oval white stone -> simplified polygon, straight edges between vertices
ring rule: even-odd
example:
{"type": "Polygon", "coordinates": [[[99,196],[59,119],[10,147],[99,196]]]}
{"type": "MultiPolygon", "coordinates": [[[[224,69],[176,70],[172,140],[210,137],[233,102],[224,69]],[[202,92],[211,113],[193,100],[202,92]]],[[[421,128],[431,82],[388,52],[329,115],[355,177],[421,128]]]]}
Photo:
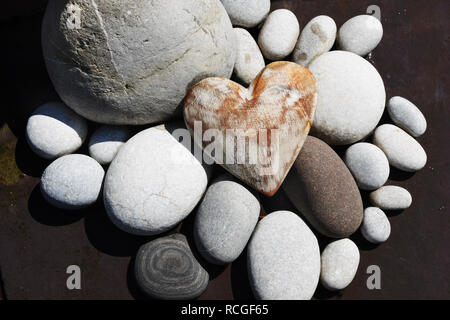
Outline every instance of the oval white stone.
{"type": "Polygon", "coordinates": [[[98,162],[88,156],[79,154],[71,154],[59,158],[52,162],[45,170],[41,178],[41,183],[40,187],[44,198],[51,204],[58,208],[70,210],[82,209],[95,203],[100,195],[102,185],[104,176],[104,170],[98,162]]]}
{"type": "Polygon", "coordinates": [[[410,207],[412,203],[412,197],[408,190],[398,186],[384,186],[370,193],[370,199],[372,204],[384,210],[402,210],[410,207]]]}
{"type": "Polygon", "coordinates": [[[264,58],[256,42],[248,31],[244,29],[240,28],[234,28],[237,40],[237,51],[236,60],[234,68],[234,72],[238,79],[242,81],[245,85],[249,85],[258,74],[265,66],[264,58]]]}
{"type": "Polygon", "coordinates": [[[378,45],[382,38],[383,34],[383,28],[380,20],[370,15],[363,15],[355,16],[344,23],[339,30],[337,38],[341,50],[349,51],[359,55],[364,56],[371,52],[378,45]]]}
{"type": "Polygon", "coordinates": [[[295,48],[293,56],[293,61],[303,66],[307,67],[312,60],[331,49],[335,41],[337,28],[334,20],[330,17],[323,15],[314,18],[303,28],[295,48]]]}
{"type": "Polygon", "coordinates": [[[89,141],[89,152],[90,156],[99,162],[100,164],[105,165],[109,164],[114,158],[119,150],[131,136],[131,131],[129,128],[122,126],[102,126],[97,129],[92,135],[89,141]]]}
{"type": "Polygon", "coordinates": [[[106,211],[113,222],[122,230],[139,235],[152,235],[161,233],[172,228],[187,216],[193,209],[201,198],[206,188],[207,182],[207,174],[199,161],[162,126],[158,126],[143,131],[134,136],[121,148],[111,164],[106,175],[104,189],[104,200],[106,211]]]}
{"type": "Polygon", "coordinates": [[[377,125],[384,111],[386,95],[383,81],[377,70],[363,58],[350,52],[340,51],[332,51],[323,54],[310,63],[309,68],[316,78],[318,90],[318,103],[312,129],[312,133],[329,144],[342,145],[354,143],[366,137],[377,125]]]}
{"type": "Polygon", "coordinates": [[[320,279],[323,286],[329,290],[341,290],[348,286],[355,277],[359,265],[360,255],[357,245],[351,240],[346,238],[329,243],[321,254],[321,272],[320,279]]]}
{"type": "Polygon", "coordinates": [[[418,137],[425,133],[427,127],[427,123],[425,118],[421,111],[413,103],[406,99],[398,96],[395,96],[390,99],[388,103],[387,109],[390,116],[394,123],[395,123],[414,137],[418,137]]]}
{"type": "Polygon", "coordinates": [[[364,216],[363,221],[361,225],[361,232],[365,239],[372,243],[376,244],[384,242],[389,238],[391,230],[390,222],[384,212],[380,209],[376,207],[369,207],[364,210],[364,216]]]}
{"type": "Polygon", "coordinates": [[[32,150],[41,157],[47,159],[54,159],[63,155],[69,154],[77,150],[83,143],[87,134],[87,121],[62,103],[58,102],[48,102],[37,108],[28,120],[26,130],[26,137],[29,145],[32,150]]]}
{"type": "Polygon", "coordinates": [[[278,9],[269,14],[259,34],[258,43],[263,54],[267,59],[275,61],[281,60],[289,55],[293,51],[300,32],[300,27],[297,19],[294,13],[286,9],[278,9]]]}
{"type": "Polygon", "coordinates": [[[388,160],[383,151],[373,144],[360,142],[362,143],[357,143],[349,147],[346,152],[344,157],[344,161],[354,177],[360,189],[367,190],[373,190],[378,188],[385,184],[389,176],[390,169],[388,160]]]}
{"type": "Polygon", "coordinates": [[[318,284],[320,272],[320,252],[316,237],[306,224],[294,213],[287,211],[278,211],[270,214],[264,218],[258,223],[248,246],[248,263],[250,283],[256,298],[264,300],[306,300],[312,297],[318,284]]]}
{"type": "Polygon", "coordinates": [[[197,211],[194,226],[194,237],[198,250],[205,259],[215,264],[225,264],[234,261],[241,254],[248,242],[258,220],[260,209],[260,205],[258,200],[250,191],[240,184],[231,176],[231,175],[227,174],[220,177],[213,183],[209,187],[197,211]]]}
{"type": "Polygon", "coordinates": [[[248,28],[252,28],[256,26],[263,21],[265,17],[269,14],[271,4],[269,0],[221,0],[221,1],[227,12],[233,25],[236,26],[240,26],[248,28]]]}
{"type": "Polygon", "coordinates": [[[378,127],[375,131],[373,139],[373,143],[379,147],[386,155],[390,164],[394,167],[404,171],[412,172],[420,170],[426,165],[427,159],[426,153],[420,144],[412,137],[399,127],[389,124],[385,124],[378,127]]]}

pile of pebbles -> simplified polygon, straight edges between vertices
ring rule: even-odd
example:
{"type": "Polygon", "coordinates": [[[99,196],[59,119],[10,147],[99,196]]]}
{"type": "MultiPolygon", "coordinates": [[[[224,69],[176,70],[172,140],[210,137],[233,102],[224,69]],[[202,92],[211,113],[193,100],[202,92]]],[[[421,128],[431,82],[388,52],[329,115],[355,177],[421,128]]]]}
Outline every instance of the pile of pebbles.
{"type": "Polygon", "coordinates": [[[400,186],[386,185],[391,167],[408,172],[418,171],[426,165],[426,152],[415,139],[426,132],[427,123],[419,108],[403,97],[392,97],[387,103],[383,80],[377,70],[364,57],[377,47],[383,36],[382,23],[373,16],[361,15],[351,18],[338,29],[333,19],[323,15],[299,22],[294,13],[284,8],[270,12],[270,0],[216,0],[197,2],[193,0],[172,0],[157,3],[147,2],[142,8],[124,7],[124,1],[110,1],[107,6],[80,1],[69,1],[73,8],[79,7],[86,15],[80,18],[90,28],[72,29],[65,22],[67,1],[51,0],[44,20],[43,45],[48,71],[63,102],[50,102],[38,107],[28,120],[26,135],[31,149],[40,156],[53,161],[44,171],[41,182],[41,193],[49,203],[61,209],[78,210],[102,200],[110,218],[117,227],[129,233],[143,236],[156,235],[172,230],[190,214],[195,214],[193,246],[182,234],[174,233],[149,242],[141,247],[136,255],[135,276],[142,290],[151,297],[163,299],[191,299],[197,297],[208,287],[209,274],[196,258],[196,251],[210,264],[223,265],[233,263],[247,247],[249,280],[256,299],[311,299],[320,281],[327,290],[342,290],[351,283],[357,271],[360,258],[358,247],[349,237],[359,230],[367,241],[378,244],[388,240],[391,230],[389,220],[383,210],[404,210],[412,204],[411,194],[400,186]],[[315,77],[318,91],[318,104],[311,132],[282,185],[282,189],[299,212],[275,211],[260,219],[261,204],[258,193],[227,173],[211,179],[215,165],[203,164],[171,134],[185,124],[171,121],[177,118],[177,108],[189,88],[208,76],[233,77],[243,85],[249,85],[269,61],[289,59],[309,69],[315,77]],[[329,243],[321,253],[315,231],[329,238],[329,243]],[[364,208],[360,190],[369,191],[370,207],[364,208]],[[378,125],[386,108],[393,124],[378,125]],[[128,125],[161,123],[160,125],[137,130],[128,125]],[[348,146],[342,158],[334,151],[333,146],[348,146]],[[88,134],[88,120],[103,124],[88,134]],[[74,154],[86,142],[88,155],[74,154]],[[122,11],[121,26],[115,17],[122,11]],[[336,43],[338,50],[330,51],[336,43]]]}

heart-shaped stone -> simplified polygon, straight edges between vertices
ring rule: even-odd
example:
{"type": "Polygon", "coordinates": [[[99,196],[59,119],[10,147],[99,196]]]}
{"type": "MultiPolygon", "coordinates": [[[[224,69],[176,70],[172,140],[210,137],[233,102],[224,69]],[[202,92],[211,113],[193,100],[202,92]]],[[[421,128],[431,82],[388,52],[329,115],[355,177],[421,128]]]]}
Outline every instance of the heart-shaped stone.
{"type": "Polygon", "coordinates": [[[228,79],[214,77],[205,79],[196,84],[187,94],[184,105],[184,116],[186,124],[198,145],[202,146],[206,154],[232,174],[263,194],[271,196],[277,191],[299,153],[310,130],[316,107],[317,93],[315,78],[309,70],[297,64],[289,62],[275,62],[266,66],[253,81],[248,89],[228,79]]]}

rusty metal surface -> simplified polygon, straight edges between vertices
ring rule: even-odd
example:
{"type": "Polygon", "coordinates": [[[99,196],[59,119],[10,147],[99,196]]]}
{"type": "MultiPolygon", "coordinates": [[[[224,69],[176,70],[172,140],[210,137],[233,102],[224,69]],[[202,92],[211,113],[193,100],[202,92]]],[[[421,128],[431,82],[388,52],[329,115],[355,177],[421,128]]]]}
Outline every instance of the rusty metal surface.
{"type": "MultiPolygon", "coordinates": [[[[8,86],[1,87],[0,144],[0,299],[143,299],[132,277],[132,258],[140,245],[150,239],[125,234],[113,226],[101,205],[74,214],[55,209],[46,204],[38,189],[39,177],[48,162],[41,160],[30,151],[24,139],[24,127],[28,116],[39,104],[57,98],[46,73],[40,49],[40,26],[42,6],[33,7],[31,11],[19,8],[27,1],[17,1],[17,6],[10,5],[11,14],[2,15],[0,24],[2,77],[8,81],[8,86]],[[80,265],[82,274],[81,290],[67,290],[66,285],[66,267],[73,264],[80,265]],[[18,18],[31,12],[36,15],[18,18]]],[[[449,100],[449,20],[450,2],[445,0],[375,1],[345,0],[338,1],[312,0],[272,1],[274,8],[288,8],[296,13],[302,27],[315,15],[326,14],[334,18],[338,26],[354,15],[365,13],[368,6],[374,3],[380,7],[384,31],[383,40],[370,59],[384,79],[388,96],[401,95],[413,100],[421,109],[427,118],[429,127],[425,135],[418,139],[428,153],[428,163],[424,169],[414,174],[393,171],[389,183],[406,187],[413,195],[413,205],[404,212],[389,212],[392,229],[390,240],[379,246],[368,245],[358,233],[352,237],[361,249],[361,260],[357,275],[349,287],[339,293],[330,293],[319,286],[314,298],[333,299],[413,299],[450,298],[450,273],[449,164],[449,112],[446,104],[449,100]],[[381,290],[368,290],[366,286],[366,267],[374,264],[381,267],[381,290]]],[[[209,287],[199,299],[236,299],[252,297],[247,278],[245,254],[227,268],[205,265],[212,275],[209,287]]],[[[262,197],[265,212],[281,209],[293,209],[281,190],[272,198],[262,197]]],[[[192,241],[192,215],[178,228],[192,241]]],[[[321,248],[330,240],[319,237],[321,248]]]]}

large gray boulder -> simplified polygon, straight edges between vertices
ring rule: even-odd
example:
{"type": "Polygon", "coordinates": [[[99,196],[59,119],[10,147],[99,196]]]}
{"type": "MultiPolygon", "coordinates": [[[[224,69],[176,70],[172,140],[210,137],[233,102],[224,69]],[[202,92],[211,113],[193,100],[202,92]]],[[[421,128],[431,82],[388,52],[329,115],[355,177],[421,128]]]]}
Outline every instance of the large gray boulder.
{"type": "Polygon", "coordinates": [[[196,0],[139,1],[123,0],[50,0],[44,19],[42,29],[42,44],[48,72],[57,91],[64,102],[79,114],[93,121],[111,124],[143,124],[160,122],[173,116],[190,86],[209,76],[230,77],[234,66],[236,48],[235,37],[230,20],[224,8],[219,0],[200,1],[196,0]]]}

